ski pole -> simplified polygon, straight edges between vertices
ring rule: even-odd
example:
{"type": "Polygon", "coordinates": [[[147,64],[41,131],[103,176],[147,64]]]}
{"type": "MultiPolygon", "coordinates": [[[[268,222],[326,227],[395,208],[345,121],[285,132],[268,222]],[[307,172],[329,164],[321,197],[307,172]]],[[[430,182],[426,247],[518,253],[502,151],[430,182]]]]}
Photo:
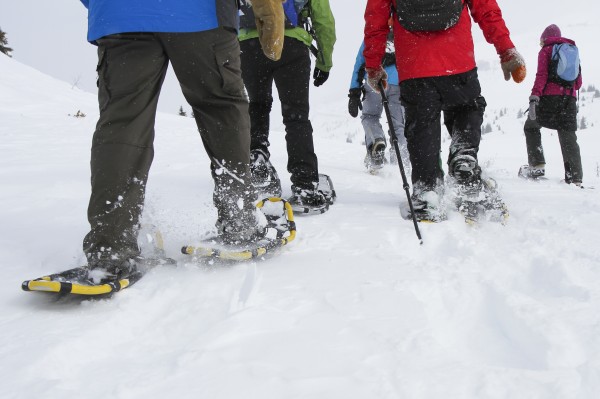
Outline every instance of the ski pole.
{"type": "Polygon", "coordinates": [[[389,108],[389,104],[387,96],[384,89],[381,79],[378,83],[378,85],[382,99],[383,106],[386,116],[389,128],[388,133],[397,156],[400,171],[403,183],[403,187],[405,191],[407,198],[416,234],[422,246],[423,240],[421,236],[413,206],[413,203],[411,199],[409,189],[410,187],[407,180],[401,156],[397,136],[396,138],[393,122],[389,108]]]}

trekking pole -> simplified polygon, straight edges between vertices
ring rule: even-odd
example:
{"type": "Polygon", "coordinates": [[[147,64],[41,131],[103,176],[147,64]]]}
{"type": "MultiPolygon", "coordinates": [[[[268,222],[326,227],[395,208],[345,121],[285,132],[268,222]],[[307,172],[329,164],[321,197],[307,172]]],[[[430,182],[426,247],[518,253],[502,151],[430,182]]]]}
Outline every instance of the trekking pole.
{"type": "Polygon", "coordinates": [[[389,104],[387,96],[385,93],[382,81],[380,79],[378,85],[382,99],[383,107],[386,115],[389,128],[388,133],[397,156],[400,171],[403,183],[403,187],[405,191],[407,198],[415,231],[421,245],[423,244],[423,240],[421,236],[417,221],[409,191],[410,186],[409,186],[405,172],[401,156],[397,136],[396,138],[393,122],[389,108],[389,104]]]}

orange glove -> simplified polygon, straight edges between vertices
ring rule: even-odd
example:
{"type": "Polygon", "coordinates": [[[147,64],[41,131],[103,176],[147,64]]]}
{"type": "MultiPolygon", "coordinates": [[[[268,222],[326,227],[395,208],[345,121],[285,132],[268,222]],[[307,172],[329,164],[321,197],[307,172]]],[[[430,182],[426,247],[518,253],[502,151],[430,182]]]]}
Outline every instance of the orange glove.
{"type": "Polygon", "coordinates": [[[280,59],[283,47],[285,24],[285,18],[281,0],[253,0],[252,5],[261,46],[266,57],[275,61],[280,59]]]}
{"type": "Polygon", "coordinates": [[[387,82],[388,76],[382,66],[377,67],[379,68],[366,68],[367,76],[367,83],[375,92],[380,93],[379,85],[380,80],[383,85],[384,90],[386,90],[388,86],[387,82]]]}
{"type": "Polygon", "coordinates": [[[516,49],[515,47],[511,49],[507,50],[500,55],[501,65],[502,70],[506,81],[510,80],[511,75],[515,83],[520,83],[525,79],[526,75],[526,68],[524,59],[516,49]]]}

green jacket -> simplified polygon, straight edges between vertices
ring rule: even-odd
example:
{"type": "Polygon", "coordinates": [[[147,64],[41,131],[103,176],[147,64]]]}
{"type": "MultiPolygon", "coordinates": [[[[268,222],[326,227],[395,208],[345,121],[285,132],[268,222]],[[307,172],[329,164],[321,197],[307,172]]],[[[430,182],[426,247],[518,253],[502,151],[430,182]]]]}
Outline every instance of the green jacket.
{"type": "MultiPolygon", "coordinates": [[[[336,40],[335,29],[335,21],[330,7],[329,0],[310,0],[307,6],[314,31],[315,31],[317,39],[317,47],[320,51],[316,61],[316,67],[326,72],[330,71],[333,65],[332,61],[333,49],[336,40]]],[[[307,46],[311,46],[313,39],[309,33],[303,27],[296,27],[285,30],[285,36],[293,38],[305,43],[307,46]]],[[[240,41],[249,39],[258,38],[258,33],[256,29],[240,29],[238,37],[240,41]]]]}

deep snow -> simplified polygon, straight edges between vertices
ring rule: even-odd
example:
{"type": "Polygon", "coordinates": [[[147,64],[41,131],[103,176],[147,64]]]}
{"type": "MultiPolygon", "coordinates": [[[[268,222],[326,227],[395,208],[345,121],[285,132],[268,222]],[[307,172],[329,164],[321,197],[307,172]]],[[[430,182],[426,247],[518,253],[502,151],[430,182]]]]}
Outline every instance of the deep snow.
{"type": "MultiPolygon", "coordinates": [[[[216,215],[211,204],[212,183],[206,158],[193,119],[159,113],[157,120],[156,155],[149,182],[145,220],[162,230],[168,254],[179,259],[179,266],[155,269],[136,285],[108,300],[57,303],[43,295],[20,292],[20,281],[82,264],[81,241],[87,231],[86,210],[89,193],[89,147],[97,116],[96,97],[0,55],[0,261],[4,275],[4,288],[0,293],[0,398],[18,398],[80,396],[88,398],[235,398],[597,398],[600,394],[600,255],[599,98],[583,91],[580,112],[589,127],[578,132],[584,166],[584,185],[599,188],[582,190],[562,183],[563,167],[556,133],[544,131],[548,181],[533,183],[518,179],[515,172],[527,160],[519,110],[525,110],[535,68],[537,37],[547,23],[537,21],[538,27],[514,28],[513,40],[528,62],[530,77],[521,85],[504,81],[492,47],[478,38],[477,47],[483,90],[489,105],[485,118],[495,129],[483,138],[479,158],[487,173],[496,179],[512,214],[507,226],[485,224],[475,229],[464,224],[454,212],[445,223],[420,226],[425,244],[419,247],[412,224],[399,218],[398,204],[405,199],[397,169],[388,166],[378,177],[364,172],[360,123],[346,115],[347,86],[355,53],[360,43],[361,10],[345,10],[336,2],[339,37],[334,74],[325,87],[313,90],[312,117],[321,171],[332,176],[339,199],[326,215],[297,218],[298,238],[272,259],[225,267],[189,264],[177,250],[212,227],[216,215]],[[88,116],[72,117],[79,110],[88,116]]],[[[581,45],[585,84],[600,87],[599,59],[592,51],[600,30],[583,16],[568,25],[562,31],[581,45]]],[[[289,193],[283,128],[276,108],[273,112],[272,159],[284,182],[284,195],[289,193]]]]}

